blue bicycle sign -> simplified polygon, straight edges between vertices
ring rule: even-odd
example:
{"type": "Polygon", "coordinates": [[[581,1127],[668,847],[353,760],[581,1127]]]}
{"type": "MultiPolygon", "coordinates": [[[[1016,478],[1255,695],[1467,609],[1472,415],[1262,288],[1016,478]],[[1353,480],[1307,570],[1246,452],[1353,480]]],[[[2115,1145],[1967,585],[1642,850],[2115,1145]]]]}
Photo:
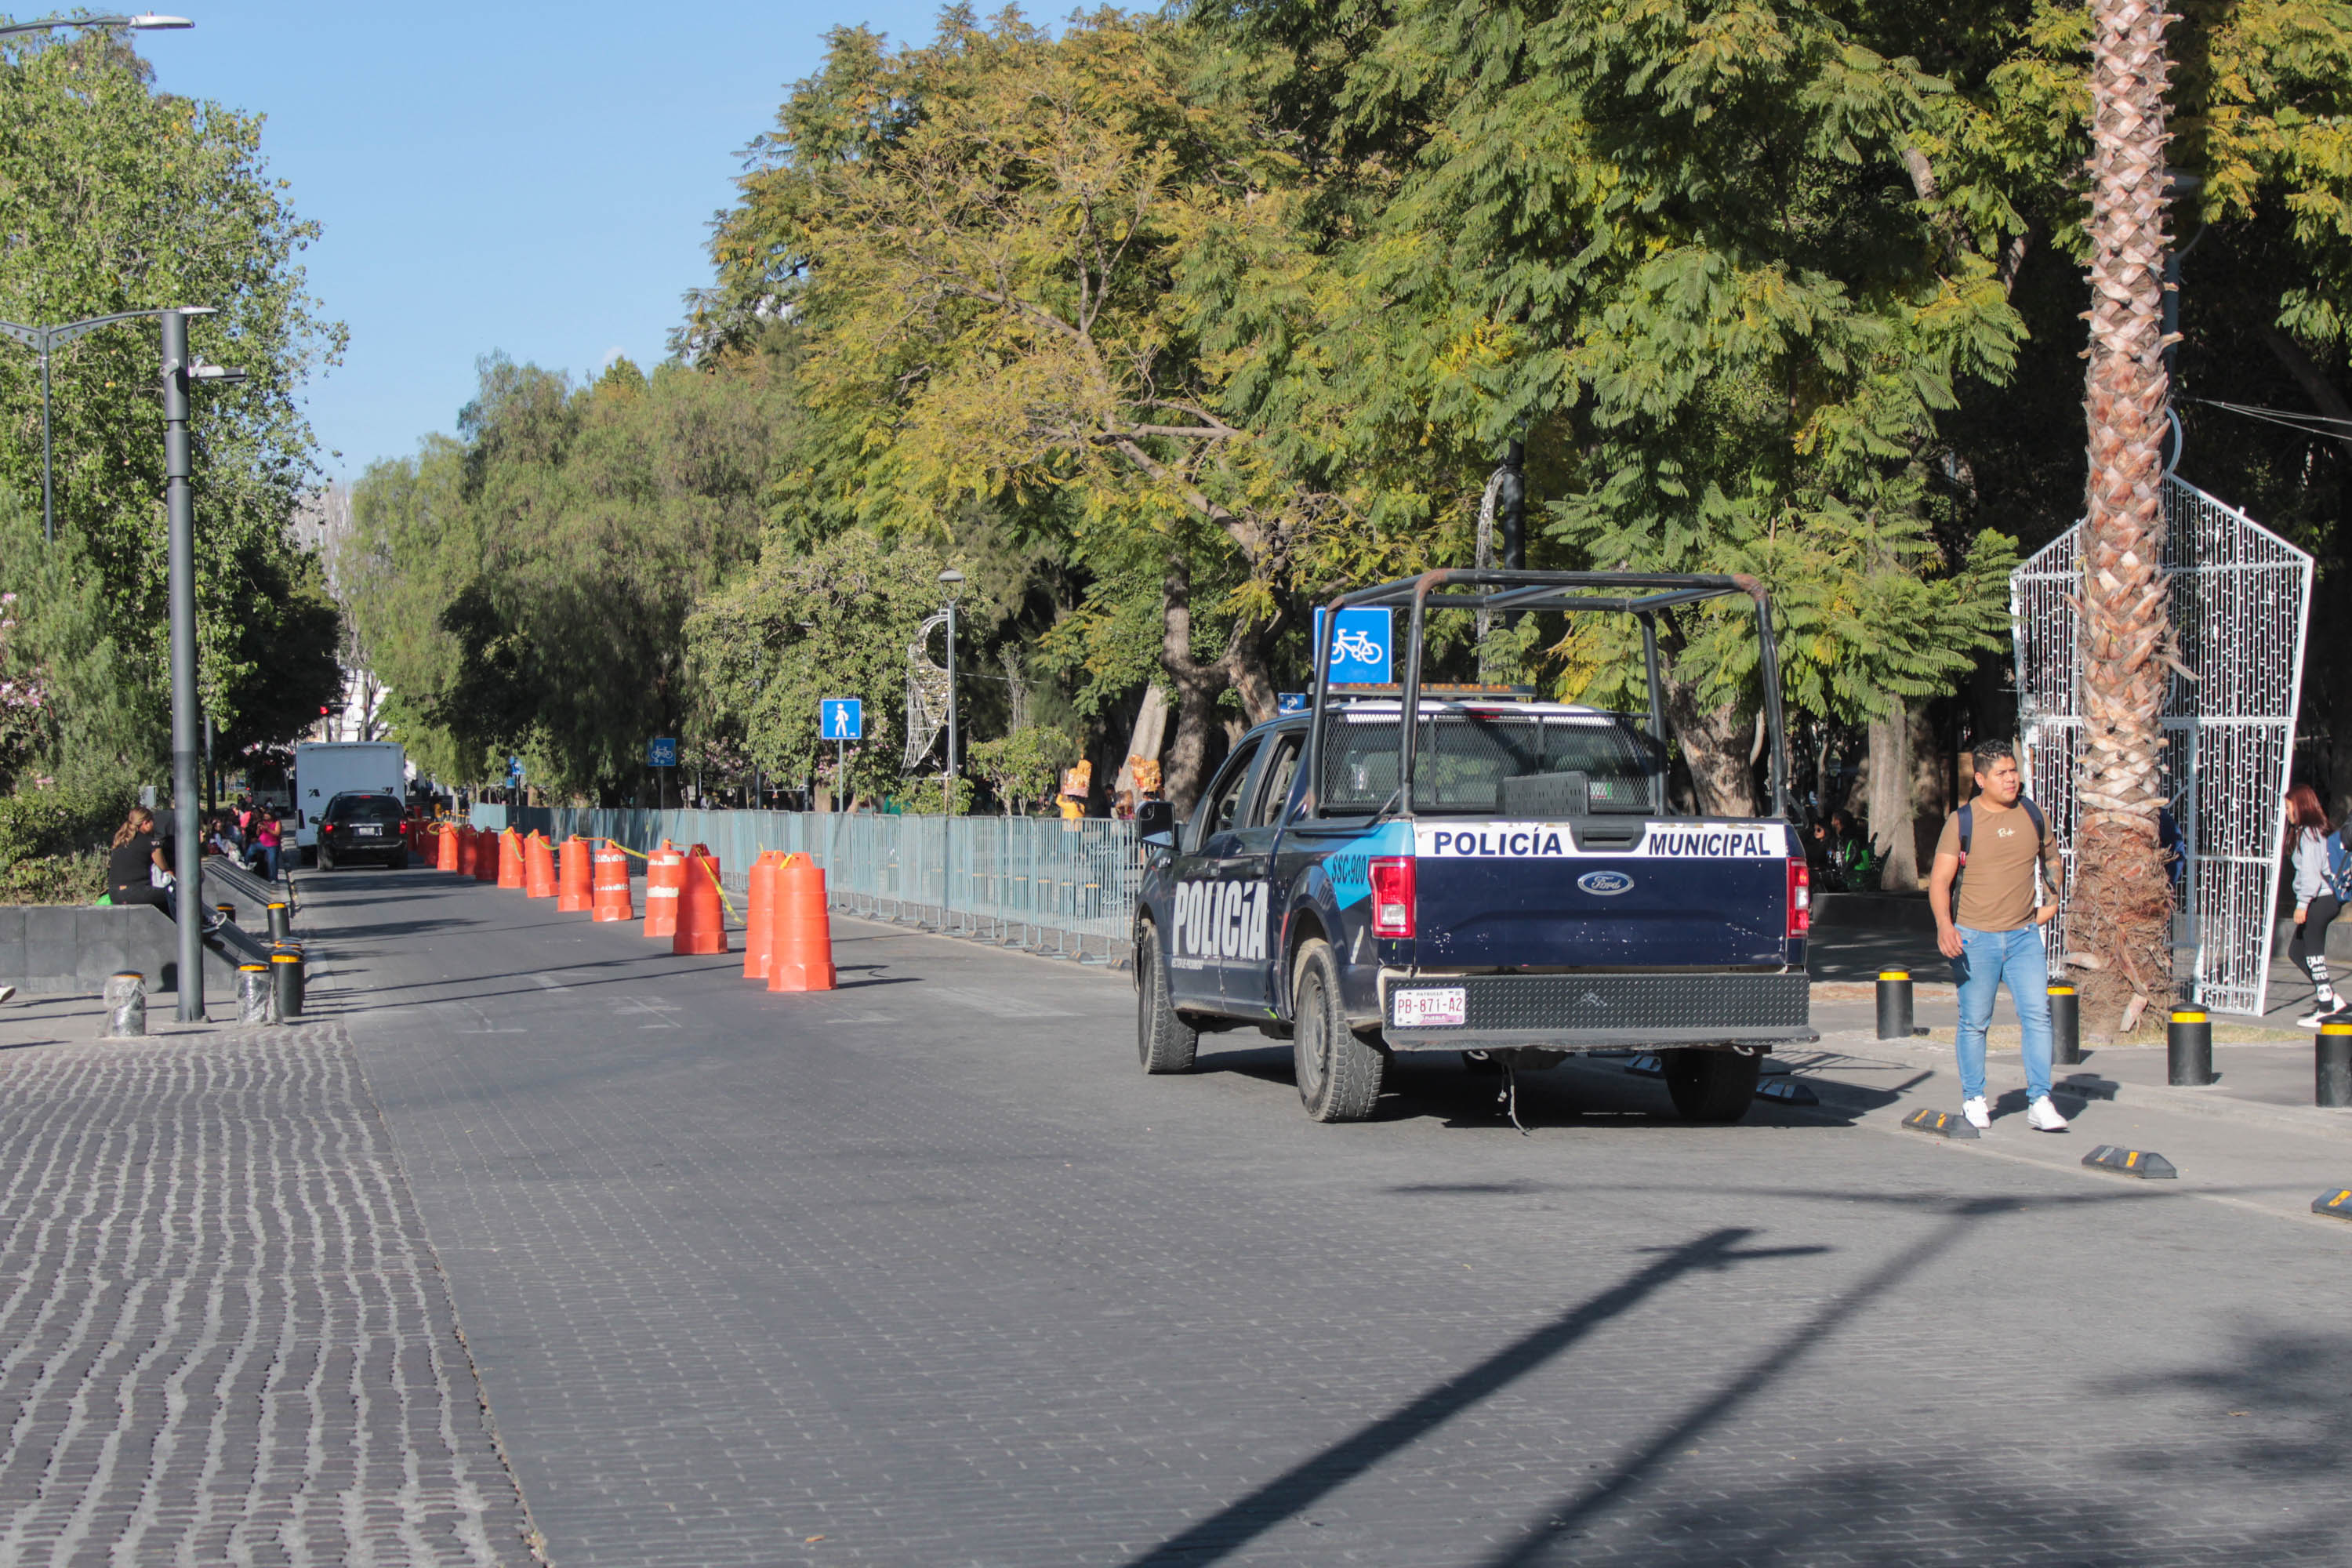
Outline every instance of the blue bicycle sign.
{"type": "Polygon", "coordinates": [[[1392,681],[1392,611],[1383,607],[1341,609],[1335,625],[1326,633],[1326,612],[1318,607],[1315,619],[1315,636],[1328,660],[1328,679],[1332,685],[1384,685],[1392,681]]]}

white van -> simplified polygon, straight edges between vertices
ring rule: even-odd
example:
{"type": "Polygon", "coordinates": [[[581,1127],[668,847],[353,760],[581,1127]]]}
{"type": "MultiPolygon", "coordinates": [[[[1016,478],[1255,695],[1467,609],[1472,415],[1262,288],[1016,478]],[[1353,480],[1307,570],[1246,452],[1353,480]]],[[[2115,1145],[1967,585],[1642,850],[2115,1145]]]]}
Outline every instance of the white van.
{"type": "Polygon", "coordinates": [[[407,793],[404,749],[396,742],[300,742],[296,745],[290,774],[295,831],[293,840],[307,861],[316,849],[318,818],[337,795],[353,791],[385,794],[405,801],[407,793]]]}

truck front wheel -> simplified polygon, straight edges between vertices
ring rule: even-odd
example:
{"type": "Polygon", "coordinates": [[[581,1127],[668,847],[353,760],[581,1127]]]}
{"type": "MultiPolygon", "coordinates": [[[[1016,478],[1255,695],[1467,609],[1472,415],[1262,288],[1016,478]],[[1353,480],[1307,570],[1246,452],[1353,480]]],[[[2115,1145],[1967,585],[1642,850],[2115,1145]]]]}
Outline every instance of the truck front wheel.
{"type": "Polygon", "coordinates": [[[1297,1089],[1310,1118],[1324,1122],[1364,1121],[1371,1112],[1378,1100],[1386,1062],[1381,1051],[1357,1037],[1349,1026],[1342,1002],[1338,966],[1330,947],[1319,939],[1303,943],[1294,969],[1294,1052],[1297,1089]]]}
{"type": "Polygon", "coordinates": [[[1666,1085],[1676,1111],[1685,1120],[1696,1123],[1724,1124],[1740,1121],[1752,1102],[1760,1076],[1761,1056],[1729,1050],[1688,1048],[1664,1051],[1663,1055],[1666,1085]]]}
{"type": "Polygon", "coordinates": [[[1139,1063],[1147,1075],[1186,1073],[1194,1067],[1199,1032],[1186,1024],[1172,1006],[1165,966],[1160,952],[1155,925],[1146,922],[1138,929],[1135,949],[1139,998],[1138,1046],[1139,1063]]]}

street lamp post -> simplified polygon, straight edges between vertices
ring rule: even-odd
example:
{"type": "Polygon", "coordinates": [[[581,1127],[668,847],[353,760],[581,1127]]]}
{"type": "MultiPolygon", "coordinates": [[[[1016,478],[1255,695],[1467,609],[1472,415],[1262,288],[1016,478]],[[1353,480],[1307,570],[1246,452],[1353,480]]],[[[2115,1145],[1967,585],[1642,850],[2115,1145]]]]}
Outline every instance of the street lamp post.
{"type": "Polygon", "coordinates": [[[244,373],[205,363],[188,352],[188,317],[213,313],[207,306],[162,310],[162,374],[164,402],[170,668],[172,681],[172,752],[175,822],[174,870],[179,879],[177,919],[178,952],[177,1017],[182,1023],[204,1022],[202,851],[198,824],[201,731],[198,705],[189,388],[194,382],[231,382],[244,379],[244,373]]]}
{"type": "Polygon", "coordinates": [[[22,23],[0,25],[0,37],[49,31],[63,27],[89,28],[122,27],[132,30],[167,30],[190,28],[194,24],[187,18],[145,13],[133,16],[57,16],[22,23]]]}

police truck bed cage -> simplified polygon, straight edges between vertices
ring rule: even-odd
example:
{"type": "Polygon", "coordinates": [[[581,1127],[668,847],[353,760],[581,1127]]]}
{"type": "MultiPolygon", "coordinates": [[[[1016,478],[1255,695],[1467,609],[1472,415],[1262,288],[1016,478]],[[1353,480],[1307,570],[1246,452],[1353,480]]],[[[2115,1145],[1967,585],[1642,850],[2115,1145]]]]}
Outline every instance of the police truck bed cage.
{"type": "MultiPolygon", "coordinates": [[[[1706,574],[1547,572],[1496,569],[1441,569],[1351,592],[1331,600],[1324,621],[1326,639],[1338,637],[1339,611],[1356,608],[1405,608],[1408,617],[1400,688],[1400,714],[1421,712],[1423,658],[1426,620],[1430,609],[1622,614],[1636,617],[1642,632],[1650,734],[1662,741],[1666,734],[1659,633],[1661,616],[1676,637],[1674,611],[1719,598],[1743,595],[1751,602],[1755,616],[1773,817],[1788,816],[1785,731],[1769,594],[1761,583],[1748,574],[1706,574]]],[[[1317,651],[1308,779],[1323,778],[1323,736],[1333,697],[1329,676],[1333,648],[1327,645],[1317,651]]],[[[1408,817],[1414,812],[1416,756],[1422,725],[1400,722],[1396,805],[1408,817]]],[[[1433,688],[1434,694],[1452,699],[1455,693],[1433,688]]]]}

